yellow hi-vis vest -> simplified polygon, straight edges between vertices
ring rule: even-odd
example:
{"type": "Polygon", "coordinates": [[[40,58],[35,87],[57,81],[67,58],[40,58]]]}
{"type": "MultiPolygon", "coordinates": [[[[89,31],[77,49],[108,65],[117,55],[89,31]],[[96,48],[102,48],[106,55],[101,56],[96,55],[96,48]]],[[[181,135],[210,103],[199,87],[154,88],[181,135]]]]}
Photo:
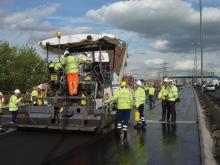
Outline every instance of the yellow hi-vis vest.
{"type": "Polygon", "coordinates": [[[69,56],[64,57],[61,62],[62,65],[65,65],[65,73],[78,73],[78,65],[81,63],[85,62],[87,59],[85,57],[81,56],[67,55],[69,56]]]}
{"type": "Polygon", "coordinates": [[[148,88],[149,92],[149,96],[150,95],[154,96],[155,92],[155,88],[154,87],[150,87],[148,88]]]}
{"type": "Polygon", "coordinates": [[[13,95],[10,97],[9,106],[9,111],[17,111],[18,110],[18,106],[21,101],[21,98],[18,99],[17,96],[13,95]]]}
{"type": "Polygon", "coordinates": [[[168,92],[167,88],[164,87],[166,86],[162,86],[160,91],[158,95],[158,99],[162,100],[166,100],[167,95],[168,97],[168,92]]]}
{"type": "Polygon", "coordinates": [[[135,92],[135,106],[138,107],[140,107],[138,106],[145,103],[145,98],[146,98],[145,94],[145,90],[143,88],[139,87],[138,87],[135,92]]]}
{"type": "Polygon", "coordinates": [[[178,97],[178,90],[176,86],[174,85],[172,85],[172,86],[168,88],[168,101],[175,101],[178,97]]]}
{"type": "Polygon", "coordinates": [[[52,62],[48,64],[50,65],[47,67],[52,68],[54,67],[54,63],[52,62]]]}
{"type": "Polygon", "coordinates": [[[133,98],[131,93],[130,90],[124,87],[125,88],[120,88],[115,91],[114,96],[106,101],[106,103],[109,103],[117,101],[117,109],[120,110],[128,109],[131,110],[133,105],[133,98]]]}
{"type": "Polygon", "coordinates": [[[147,91],[149,87],[148,86],[146,83],[144,86],[144,90],[147,91]]]}
{"type": "Polygon", "coordinates": [[[58,70],[62,68],[62,64],[59,62],[55,62],[54,67],[55,70],[58,70]]]}
{"type": "Polygon", "coordinates": [[[33,90],[31,94],[31,99],[30,97],[31,101],[33,101],[33,97],[38,97],[39,95],[38,91],[36,90],[37,89],[33,90]]]}

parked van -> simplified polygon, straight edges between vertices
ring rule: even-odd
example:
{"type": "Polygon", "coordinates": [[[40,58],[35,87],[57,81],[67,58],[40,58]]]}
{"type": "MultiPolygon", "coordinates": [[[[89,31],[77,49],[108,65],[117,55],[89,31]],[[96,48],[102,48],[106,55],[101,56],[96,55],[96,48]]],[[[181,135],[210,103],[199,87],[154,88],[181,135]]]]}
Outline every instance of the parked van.
{"type": "Polygon", "coordinates": [[[217,79],[213,79],[212,82],[212,83],[217,89],[219,86],[219,80],[217,79]]]}

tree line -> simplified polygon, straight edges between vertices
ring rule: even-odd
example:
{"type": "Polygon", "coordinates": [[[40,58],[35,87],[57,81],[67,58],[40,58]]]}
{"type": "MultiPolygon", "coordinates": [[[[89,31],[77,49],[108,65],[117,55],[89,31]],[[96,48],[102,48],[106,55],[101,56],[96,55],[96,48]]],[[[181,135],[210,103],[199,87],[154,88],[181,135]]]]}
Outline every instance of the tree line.
{"type": "Polygon", "coordinates": [[[24,92],[28,90],[32,89],[32,87],[37,85],[41,83],[46,80],[46,60],[39,56],[35,49],[35,48],[28,46],[22,46],[20,47],[16,46],[12,46],[7,42],[0,42],[0,91],[8,91],[10,92],[17,88],[24,92]]]}

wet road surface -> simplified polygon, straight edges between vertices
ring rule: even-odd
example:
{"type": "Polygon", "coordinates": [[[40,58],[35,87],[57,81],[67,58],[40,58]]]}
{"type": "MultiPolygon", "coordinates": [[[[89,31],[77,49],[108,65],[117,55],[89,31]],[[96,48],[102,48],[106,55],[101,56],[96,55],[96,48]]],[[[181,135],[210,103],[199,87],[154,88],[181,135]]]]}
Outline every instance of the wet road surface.
{"type": "MultiPolygon", "coordinates": [[[[113,133],[104,136],[98,135],[88,135],[60,133],[30,132],[16,132],[8,135],[0,136],[0,146],[1,164],[20,164],[24,165],[43,164],[64,164],[69,165],[74,164],[78,165],[97,164],[113,164],[130,165],[128,164],[140,165],[144,164],[151,165],[201,165],[198,131],[196,107],[193,91],[191,86],[187,86],[180,90],[181,102],[177,104],[177,124],[158,123],[161,116],[161,106],[158,100],[154,109],[150,111],[148,106],[146,106],[146,114],[148,123],[145,129],[137,130],[133,128],[132,120],[129,128],[128,137],[123,143],[117,135],[113,133]]],[[[133,116],[130,117],[133,120],[133,116]]]]}

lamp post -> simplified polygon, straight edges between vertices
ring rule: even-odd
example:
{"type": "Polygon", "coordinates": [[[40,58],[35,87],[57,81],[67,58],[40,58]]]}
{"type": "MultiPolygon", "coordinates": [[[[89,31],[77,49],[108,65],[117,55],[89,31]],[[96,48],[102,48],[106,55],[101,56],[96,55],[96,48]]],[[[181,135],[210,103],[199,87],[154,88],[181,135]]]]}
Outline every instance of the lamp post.
{"type": "Polygon", "coordinates": [[[195,82],[197,82],[198,71],[197,64],[197,45],[201,45],[200,44],[199,42],[192,42],[192,45],[194,45],[195,53],[194,65],[195,69],[194,67],[195,71],[195,82]]]}
{"type": "Polygon", "coordinates": [[[60,56],[61,58],[60,49],[60,44],[61,32],[57,31],[59,32],[56,32],[56,35],[58,39],[59,45],[59,55],[58,53],[59,63],[60,61],[60,56]]]}
{"type": "Polygon", "coordinates": [[[199,0],[200,4],[200,43],[201,57],[201,89],[203,93],[203,36],[202,21],[202,10],[203,6],[202,5],[202,0],[199,0]]]}

